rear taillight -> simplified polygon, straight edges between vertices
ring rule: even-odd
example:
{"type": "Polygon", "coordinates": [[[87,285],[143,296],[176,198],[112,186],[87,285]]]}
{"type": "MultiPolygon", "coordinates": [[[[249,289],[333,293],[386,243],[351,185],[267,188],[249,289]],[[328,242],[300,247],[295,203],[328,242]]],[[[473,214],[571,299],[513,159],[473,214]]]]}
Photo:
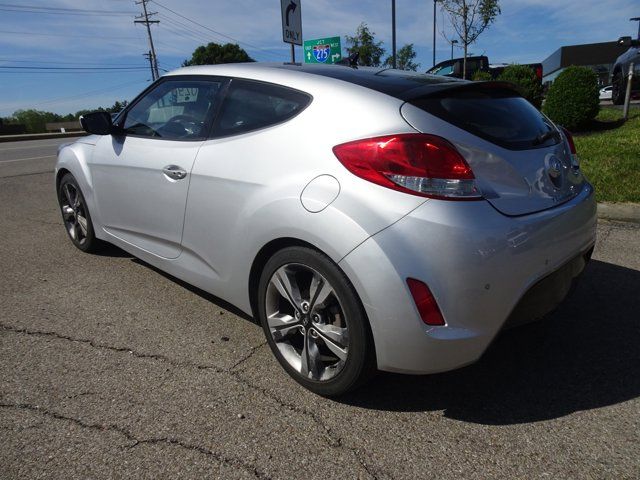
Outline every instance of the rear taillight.
{"type": "Polygon", "coordinates": [[[436,301],[427,285],[422,281],[411,278],[407,278],[407,284],[419,313],[423,322],[428,325],[437,326],[445,325],[445,322],[436,301]]]}
{"type": "Polygon", "coordinates": [[[572,134],[565,128],[561,127],[564,135],[566,139],[570,150],[571,158],[571,164],[573,169],[578,169],[580,164],[579,159],[572,134]]]}
{"type": "Polygon", "coordinates": [[[476,200],[482,197],[477,185],[471,168],[451,143],[440,137],[424,134],[397,134],[360,140],[335,146],[333,152],[343,165],[351,172],[361,178],[385,187],[413,194],[435,198],[457,200],[476,200]]]}

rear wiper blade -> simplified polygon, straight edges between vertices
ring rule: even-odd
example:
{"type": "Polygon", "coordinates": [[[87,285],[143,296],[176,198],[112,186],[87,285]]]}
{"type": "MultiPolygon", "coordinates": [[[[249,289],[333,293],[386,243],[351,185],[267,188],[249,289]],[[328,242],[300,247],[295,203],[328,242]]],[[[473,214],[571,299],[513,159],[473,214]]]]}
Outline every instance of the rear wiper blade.
{"type": "Polygon", "coordinates": [[[534,145],[538,145],[544,143],[548,140],[552,138],[555,138],[559,140],[560,136],[559,131],[554,129],[550,130],[548,130],[548,131],[537,136],[534,140],[534,145]]]}

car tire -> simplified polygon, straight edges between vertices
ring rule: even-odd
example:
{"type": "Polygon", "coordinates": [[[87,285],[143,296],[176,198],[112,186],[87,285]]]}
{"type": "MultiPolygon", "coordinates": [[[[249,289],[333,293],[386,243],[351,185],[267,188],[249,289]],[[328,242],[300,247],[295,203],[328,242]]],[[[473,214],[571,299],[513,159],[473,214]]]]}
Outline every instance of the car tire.
{"type": "Polygon", "coordinates": [[[75,178],[72,174],[68,173],[62,177],[58,187],[58,200],[64,225],[68,235],[73,244],[79,249],[87,253],[93,253],[102,249],[105,245],[105,243],[96,238],[89,210],[83,194],[75,178]]]}
{"type": "Polygon", "coordinates": [[[624,102],[626,90],[626,83],[623,75],[619,69],[613,74],[612,85],[612,101],[614,105],[622,105],[624,102]]]}
{"type": "Polygon", "coordinates": [[[376,372],[373,340],[366,314],[355,290],[346,276],[330,258],[320,252],[310,248],[296,246],[283,249],[274,254],[267,262],[261,274],[258,289],[258,313],[266,338],[273,353],[286,372],[304,387],[322,396],[331,397],[342,395],[360,386],[376,372]]]}

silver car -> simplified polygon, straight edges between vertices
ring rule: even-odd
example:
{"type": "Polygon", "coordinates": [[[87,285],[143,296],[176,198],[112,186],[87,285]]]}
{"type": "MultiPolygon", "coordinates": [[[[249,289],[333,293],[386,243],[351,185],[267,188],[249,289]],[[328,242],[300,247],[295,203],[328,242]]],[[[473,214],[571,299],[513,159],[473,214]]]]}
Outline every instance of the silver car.
{"type": "Polygon", "coordinates": [[[339,395],[364,383],[376,370],[420,374],[448,371],[476,361],[503,328],[542,317],[561,302],[589,259],[595,242],[596,205],[592,186],[583,178],[570,134],[556,126],[506,84],[474,82],[389,70],[362,68],[253,63],[182,68],[164,76],[139,95],[112,124],[110,115],[98,112],[84,116],[81,122],[90,135],[60,149],[54,182],[68,236],[79,249],[92,253],[107,241],[174,276],[226,300],[260,320],[272,352],[286,371],[304,387],[326,396],[339,395]]]}

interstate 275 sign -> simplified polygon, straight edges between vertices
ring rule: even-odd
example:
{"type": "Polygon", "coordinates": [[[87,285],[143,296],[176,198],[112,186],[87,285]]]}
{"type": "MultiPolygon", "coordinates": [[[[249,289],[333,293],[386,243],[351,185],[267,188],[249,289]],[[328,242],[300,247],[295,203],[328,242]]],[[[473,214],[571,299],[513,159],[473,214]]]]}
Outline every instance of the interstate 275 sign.
{"type": "Polygon", "coordinates": [[[342,58],[340,37],[329,37],[331,38],[308,40],[304,41],[304,59],[305,63],[317,63],[332,64],[337,62],[342,58]]]}

